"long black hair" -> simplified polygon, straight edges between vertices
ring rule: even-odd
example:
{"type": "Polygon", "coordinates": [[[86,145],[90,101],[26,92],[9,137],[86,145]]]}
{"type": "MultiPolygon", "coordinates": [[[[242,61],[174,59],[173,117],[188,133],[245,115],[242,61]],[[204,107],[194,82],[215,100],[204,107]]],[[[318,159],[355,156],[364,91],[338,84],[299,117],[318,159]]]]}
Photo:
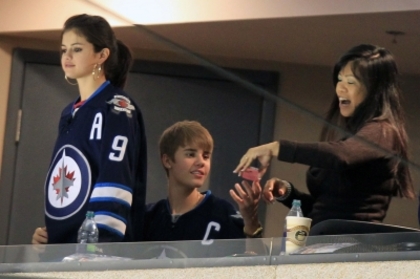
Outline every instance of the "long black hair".
{"type": "Polygon", "coordinates": [[[99,16],[93,16],[85,14],[77,15],[68,18],[64,24],[62,35],[66,32],[72,30],[83,37],[94,46],[95,53],[97,53],[107,47],[110,51],[110,55],[103,65],[105,76],[113,85],[122,88],[124,87],[127,79],[128,72],[130,69],[132,62],[132,56],[128,47],[122,42],[116,39],[114,32],[108,22],[103,18],[99,16]]]}
{"type": "MultiPolygon", "coordinates": [[[[394,175],[396,176],[398,185],[397,194],[399,196],[410,198],[415,198],[415,193],[409,168],[407,164],[408,160],[408,137],[405,128],[405,122],[403,110],[400,102],[401,96],[401,91],[399,85],[399,75],[396,63],[391,52],[382,47],[366,44],[362,44],[352,48],[341,57],[334,67],[333,74],[333,85],[337,86],[339,72],[350,62],[353,74],[366,88],[367,94],[365,99],[360,105],[356,107],[354,114],[350,117],[344,118],[340,113],[338,96],[334,97],[326,117],[327,122],[343,128],[348,132],[352,134],[357,133],[368,121],[382,121],[388,124],[395,132],[396,149],[399,159],[394,169],[394,175]]],[[[329,125],[325,125],[321,134],[321,140],[333,140],[337,139],[336,131],[329,125]]]]}

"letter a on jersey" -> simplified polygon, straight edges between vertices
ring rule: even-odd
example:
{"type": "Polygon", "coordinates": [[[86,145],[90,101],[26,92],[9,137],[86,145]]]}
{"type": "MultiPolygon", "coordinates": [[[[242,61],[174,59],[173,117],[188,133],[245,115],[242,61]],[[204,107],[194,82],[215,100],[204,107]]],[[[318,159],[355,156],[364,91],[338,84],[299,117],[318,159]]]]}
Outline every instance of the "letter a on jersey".
{"type": "Polygon", "coordinates": [[[101,139],[102,131],[102,120],[103,118],[101,113],[97,113],[94,118],[92,125],[90,136],[89,140],[95,140],[93,139],[99,140],[101,139]]]}

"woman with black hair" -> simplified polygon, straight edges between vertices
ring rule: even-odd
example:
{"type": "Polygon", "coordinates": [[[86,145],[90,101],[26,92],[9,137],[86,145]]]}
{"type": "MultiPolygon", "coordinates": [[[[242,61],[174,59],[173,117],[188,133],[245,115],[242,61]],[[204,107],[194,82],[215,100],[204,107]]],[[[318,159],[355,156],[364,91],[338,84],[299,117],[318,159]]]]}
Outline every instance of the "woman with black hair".
{"type": "Polygon", "coordinates": [[[62,111],[58,134],[45,185],[45,227],[36,229],[32,240],[33,244],[48,243],[76,243],[78,230],[84,220],[87,211],[94,211],[99,231],[99,242],[122,241],[137,241],[142,239],[146,184],[146,165],[147,161],[145,131],[141,110],[123,90],[132,61],[132,57],[128,48],[122,42],[117,40],[109,23],[102,17],[83,14],[71,17],[65,22],[62,34],[61,55],[61,63],[66,80],[73,85],[78,86],[80,96],[62,111]]]}
{"type": "Polygon", "coordinates": [[[293,199],[301,199],[303,214],[312,219],[312,225],[327,219],[344,219],[379,222],[385,218],[392,196],[397,196],[413,199],[415,195],[408,164],[407,145],[408,141],[400,98],[401,93],[398,84],[398,70],[392,54],[384,48],[372,45],[364,44],[352,48],[342,56],[334,68],[333,79],[336,93],[326,118],[327,122],[334,125],[325,125],[321,134],[321,141],[316,143],[303,143],[281,140],[249,149],[233,172],[239,173],[248,167],[254,159],[259,159],[261,175],[265,172],[272,157],[285,162],[298,163],[310,166],[307,175],[307,186],[310,194],[300,192],[289,182],[276,178],[269,179],[266,183],[263,192],[263,199],[268,202],[272,202],[276,199],[291,208],[293,199]]]}

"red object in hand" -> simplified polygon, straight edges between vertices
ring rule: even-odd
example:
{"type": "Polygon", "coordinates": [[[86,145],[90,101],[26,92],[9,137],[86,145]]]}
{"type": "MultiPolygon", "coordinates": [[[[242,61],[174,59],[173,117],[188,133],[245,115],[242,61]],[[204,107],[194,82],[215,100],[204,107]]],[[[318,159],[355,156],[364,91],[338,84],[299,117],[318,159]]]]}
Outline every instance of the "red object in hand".
{"type": "Polygon", "coordinates": [[[259,175],[258,168],[253,167],[249,167],[241,173],[241,177],[247,180],[251,181],[255,181],[259,180],[259,175]]]}

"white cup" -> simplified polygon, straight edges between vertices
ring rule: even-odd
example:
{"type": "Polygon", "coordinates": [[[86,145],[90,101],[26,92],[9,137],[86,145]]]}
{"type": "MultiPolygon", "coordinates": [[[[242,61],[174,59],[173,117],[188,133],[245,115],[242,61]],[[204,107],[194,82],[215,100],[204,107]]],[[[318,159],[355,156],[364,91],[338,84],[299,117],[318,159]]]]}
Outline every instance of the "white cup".
{"type": "Polygon", "coordinates": [[[286,227],[287,231],[285,243],[285,254],[287,255],[305,246],[307,238],[311,225],[312,219],[304,217],[286,216],[286,227]]]}

